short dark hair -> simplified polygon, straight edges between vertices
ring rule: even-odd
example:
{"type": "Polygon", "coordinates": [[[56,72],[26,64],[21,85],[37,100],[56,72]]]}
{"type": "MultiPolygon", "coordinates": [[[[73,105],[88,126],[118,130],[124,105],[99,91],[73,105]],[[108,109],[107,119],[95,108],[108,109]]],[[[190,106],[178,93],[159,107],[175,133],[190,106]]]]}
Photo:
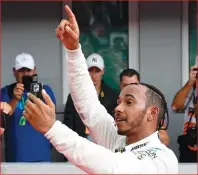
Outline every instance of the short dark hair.
{"type": "Polygon", "coordinates": [[[140,75],[136,70],[132,69],[126,69],[122,71],[120,75],[120,83],[122,80],[123,76],[126,76],[131,77],[136,75],[138,79],[139,82],[140,80],[140,75]]]}
{"type": "MultiPolygon", "coordinates": [[[[165,97],[161,91],[155,87],[151,85],[144,83],[139,83],[142,85],[146,86],[148,88],[145,95],[146,95],[147,100],[146,105],[147,107],[151,106],[155,106],[159,107],[159,112],[157,125],[158,129],[162,129],[163,126],[165,121],[165,117],[166,117],[165,115],[167,114],[167,121],[168,122],[169,122],[169,117],[167,103],[165,97]]],[[[167,129],[168,125],[168,123],[167,123],[167,127],[166,125],[165,131],[167,129]]]]}

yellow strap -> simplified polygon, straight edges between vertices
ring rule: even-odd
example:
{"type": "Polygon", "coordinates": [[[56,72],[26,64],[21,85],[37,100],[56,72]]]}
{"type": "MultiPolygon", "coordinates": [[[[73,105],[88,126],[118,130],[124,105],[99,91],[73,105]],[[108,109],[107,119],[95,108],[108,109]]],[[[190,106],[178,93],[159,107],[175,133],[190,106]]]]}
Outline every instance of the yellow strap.
{"type": "Polygon", "coordinates": [[[85,128],[85,134],[89,135],[90,134],[88,128],[85,128]]]}

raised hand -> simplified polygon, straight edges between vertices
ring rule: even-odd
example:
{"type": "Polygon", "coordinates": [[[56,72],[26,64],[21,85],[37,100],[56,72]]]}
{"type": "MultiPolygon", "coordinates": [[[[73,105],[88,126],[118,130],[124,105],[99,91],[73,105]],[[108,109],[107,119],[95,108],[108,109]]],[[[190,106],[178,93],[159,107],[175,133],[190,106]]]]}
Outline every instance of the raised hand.
{"type": "Polygon", "coordinates": [[[24,85],[20,83],[17,83],[13,91],[13,92],[15,99],[19,101],[21,98],[23,94],[24,90],[24,85]]]}
{"type": "Polygon", "coordinates": [[[56,29],[56,34],[57,38],[59,38],[67,49],[72,50],[74,50],[78,48],[79,46],[79,29],[75,16],[69,7],[69,6],[66,5],[65,8],[65,10],[68,16],[68,20],[64,19],[62,20],[56,29]]]}
{"type": "Polygon", "coordinates": [[[43,88],[42,93],[42,95],[44,99],[45,103],[41,100],[32,94],[28,94],[29,101],[28,99],[26,102],[24,114],[24,117],[27,119],[34,129],[44,134],[48,132],[48,130],[52,127],[56,120],[55,107],[55,106],[50,97],[43,88]]]}
{"type": "Polygon", "coordinates": [[[0,107],[1,107],[1,111],[6,114],[9,114],[12,110],[11,106],[7,103],[5,102],[1,102],[0,107]]]}

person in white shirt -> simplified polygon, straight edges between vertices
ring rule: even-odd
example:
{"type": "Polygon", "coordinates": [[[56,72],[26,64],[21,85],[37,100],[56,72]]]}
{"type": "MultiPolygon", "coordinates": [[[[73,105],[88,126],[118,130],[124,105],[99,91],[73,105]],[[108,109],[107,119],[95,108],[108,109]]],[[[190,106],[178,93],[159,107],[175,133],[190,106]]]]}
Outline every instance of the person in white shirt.
{"type": "Polygon", "coordinates": [[[167,108],[164,97],[157,89],[152,86],[144,84],[133,84],[123,88],[118,99],[118,105],[115,110],[115,121],[100,103],[97,96],[97,93],[87,70],[86,61],[81,49],[79,42],[79,30],[77,22],[74,15],[67,5],[65,8],[70,20],[62,20],[56,31],[57,37],[61,40],[65,47],[67,52],[66,57],[68,65],[69,87],[74,104],[82,120],[90,132],[96,143],[91,142],[86,139],[81,137],[59,121],[56,121],[55,112],[55,107],[47,93],[43,89],[42,94],[46,104],[32,94],[28,94],[29,99],[26,103],[24,114],[26,118],[35,129],[45,135],[60,153],[64,154],[67,159],[75,165],[87,173],[96,174],[156,174],[160,173],[165,174],[169,173],[172,174],[178,173],[178,162],[174,153],[160,142],[157,129],[163,125],[163,121],[167,108]]]}
{"type": "MultiPolygon", "coordinates": [[[[121,90],[125,87],[133,83],[140,83],[140,75],[135,69],[131,69],[130,68],[123,70],[120,74],[120,88],[121,90]]],[[[167,146],[168,146],[169,142],[169,136],[167,130],[167,126],[169,122],[167,118],[166,119],[164,123],[164,124],[163,128],[162,126],[158,133],[159,135],[160,141],[167,146]]]]}

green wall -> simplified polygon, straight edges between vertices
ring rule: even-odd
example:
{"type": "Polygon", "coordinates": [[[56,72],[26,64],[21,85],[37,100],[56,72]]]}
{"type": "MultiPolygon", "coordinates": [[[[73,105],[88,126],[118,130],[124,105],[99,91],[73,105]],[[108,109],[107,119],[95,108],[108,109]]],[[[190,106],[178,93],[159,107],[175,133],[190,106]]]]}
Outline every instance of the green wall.
{"type": "Polygon", "coordinates": [[[196,16],[196,9],[197,9],[196,5],[196,1],[192,1],[194,2],[189,2],[189,63],[190,67],[194,65],[195,65],[195,61],[197,50],[197,31],[196,22],[197,24],[196,19],[197,21],[196,16]]]}

